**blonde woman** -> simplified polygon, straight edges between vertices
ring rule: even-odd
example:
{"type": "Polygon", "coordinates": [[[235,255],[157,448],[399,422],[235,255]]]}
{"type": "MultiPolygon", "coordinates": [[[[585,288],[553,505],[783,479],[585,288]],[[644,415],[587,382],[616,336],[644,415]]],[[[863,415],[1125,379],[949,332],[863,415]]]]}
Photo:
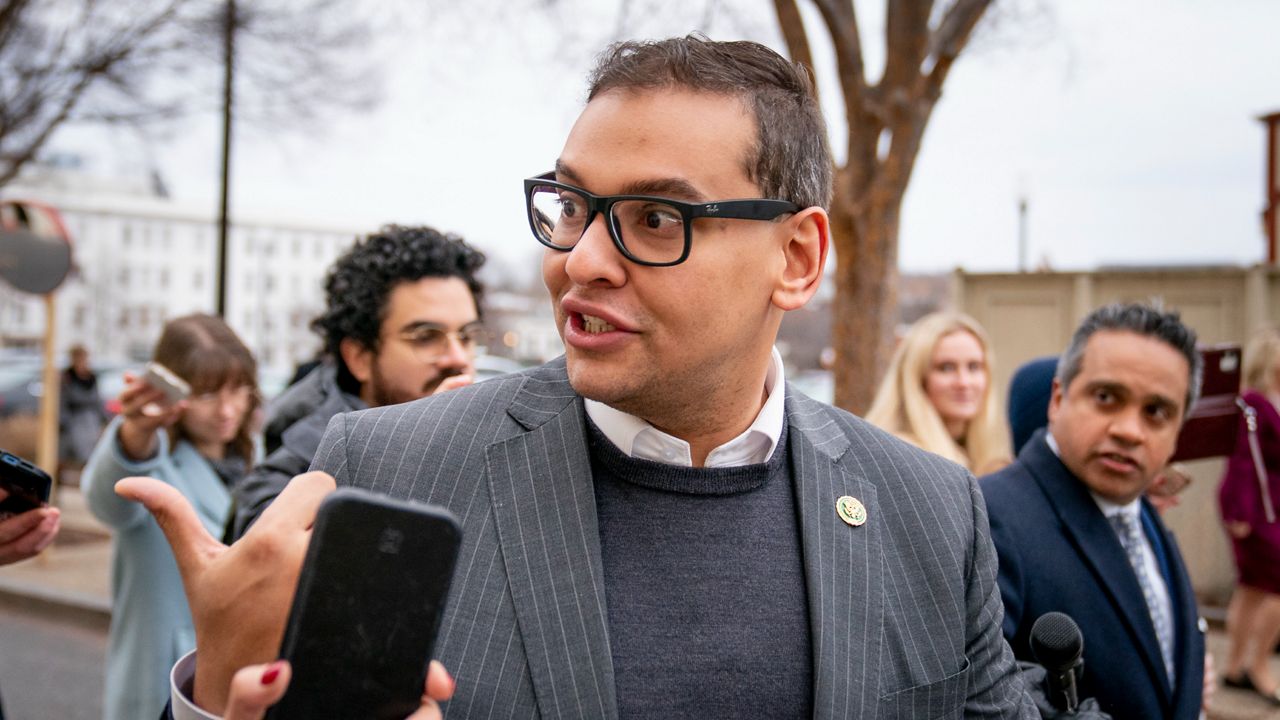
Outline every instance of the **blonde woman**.
{"type": "Polygon", "coordinates": [[[977,475],[993,472],[1012,461],[1009,433],[991,388],[992,353],[986,333],[974,319],[961,313],[940,312],[927,315],[916,322],[898,346],[886,375],[866,416],[868,421],[924,449],[964,465],[977,475]]]}

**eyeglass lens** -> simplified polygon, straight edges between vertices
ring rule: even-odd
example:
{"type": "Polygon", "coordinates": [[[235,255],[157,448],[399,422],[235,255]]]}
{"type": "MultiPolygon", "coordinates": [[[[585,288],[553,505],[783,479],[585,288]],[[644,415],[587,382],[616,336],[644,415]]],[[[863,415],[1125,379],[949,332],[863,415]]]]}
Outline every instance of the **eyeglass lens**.
{"type": "MultiPolygon", "coordinates": [[[[663,263],[677,261],[683,255],[686,232],[682,213],[677,207],[650,199],[640,200],[623,200],[612,203],[609,220],[612,230],[630,255],[643,262],[663,263]]],[[[535,187],[530,196],[535,226],[542,240],[559,249],[567,250],[573,247],[583,235],[589,221],[586,198],[572,191],[549,186],[535,187]]]]}
{"type": "Polygon", "coordinates": [[[483,344],[487,335],[483,328],[475,327],[465,327],[455,332],[451,332],[436,328],[423,328],[404,334],[404,339],[412,348],[416,356],[423,362],[432,362],[449,353],[449,336],[455,336],[459,345],[466,351],[472,351],[478,345],[483,344]]]}

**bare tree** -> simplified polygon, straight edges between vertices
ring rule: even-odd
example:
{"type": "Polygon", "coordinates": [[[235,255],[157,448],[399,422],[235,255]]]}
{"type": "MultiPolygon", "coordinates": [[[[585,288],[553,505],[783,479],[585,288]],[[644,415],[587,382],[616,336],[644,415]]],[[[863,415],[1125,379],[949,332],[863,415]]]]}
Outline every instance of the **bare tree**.
{"type": "MultiPolygon", "coordinates": [[[[9,182],[44,149],[57,130],[67,123],[101,123],[147,125],[189,112],[209,111],[218,107],[224,10],[222,0],[134,0],[126,3],[95,0],[2,0],[0,7],[0,187],[9,182]]],[[[369,21],[353,21],[349,6],[333,0],[259,0],[239,14],[234,28],[241,51],[236,56],[244,86],[242,109],[249,119],[276,124],[305,122],[327,107],[363,105],[377,97],[369,63],[358,56],[370,35],[369,21]]]]}
{"type": "MultiPolygon", "coordinates": [[[[836,169],[835,193],[831,210],[832,232],[835,244],[837,290],[833,308],[832,342],[837,358],[835,366],[835,404],[859,413],[867,408],[891,353],[897,309],[899,221],[903,198],[930,118],[952,66],[966,46],[992,0],[952,0],[937,6],[932,0],[887,0],[884,70],[878,82],[868,82],[858,21],[853,0],[813,0],[833,44],[847,127],[845,164],[836,169]]],[[[773,0],[779,25],[791,58],[814,71],[806,28],[795,0],[773,0]]]]}

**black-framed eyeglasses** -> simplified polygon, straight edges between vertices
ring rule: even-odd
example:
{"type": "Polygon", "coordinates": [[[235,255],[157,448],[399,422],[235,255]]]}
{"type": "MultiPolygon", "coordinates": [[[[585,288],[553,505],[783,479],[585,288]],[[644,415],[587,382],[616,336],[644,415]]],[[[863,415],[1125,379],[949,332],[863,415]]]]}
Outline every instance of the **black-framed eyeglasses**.
{"type": "Polygon", "coordinates": [[[773,221],[782,215],[799,211],[801,207],[789,201],[770,199],[739,199],[702,203],[689,203],[667,198],[643,195],[620,195],[600,196],[554,180],[554,171],[524,181],[528,217],[533,234],[540,243],[552,249],[566,252],[572,250],[598,213],[606,216],[609,233],[617,249],[632,262],[647,266],[674,266],[688,259],[692,240],[692,219],[706,217],[773,221]]]}

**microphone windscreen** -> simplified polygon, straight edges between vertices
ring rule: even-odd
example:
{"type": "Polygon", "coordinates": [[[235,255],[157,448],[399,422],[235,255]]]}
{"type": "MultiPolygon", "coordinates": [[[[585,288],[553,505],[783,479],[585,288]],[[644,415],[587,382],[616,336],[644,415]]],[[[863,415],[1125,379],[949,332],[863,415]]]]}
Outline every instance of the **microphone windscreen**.
{"type": "Polygon", "coordinates": [[[1065,668],[1080,658],[1083,650],[1083,638],[1079,627],[1069,615],[1059,612],[1049,612],[1039,617],[1032,626],[1029,640],[1031,649],[1038,662],[1050,670],[1065,668]]]}

